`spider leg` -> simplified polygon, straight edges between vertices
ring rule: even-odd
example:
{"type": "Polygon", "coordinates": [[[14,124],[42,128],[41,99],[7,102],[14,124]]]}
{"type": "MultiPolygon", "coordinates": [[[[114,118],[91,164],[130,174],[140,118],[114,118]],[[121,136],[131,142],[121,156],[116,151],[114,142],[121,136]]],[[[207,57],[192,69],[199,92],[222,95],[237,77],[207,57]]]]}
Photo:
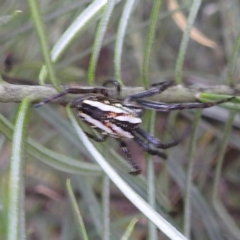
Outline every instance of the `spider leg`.
{"type": "Polygon", "coordinates": [[[91,139],[92,139],[97,142],[104,142],[107,138],[109,136],[105,135],[101,136],[103,137],[98,137],[94,135],[84,131],[84,132],[87,136],[88,137],[91,139]]]}
{"type": "Polygon", "coordinates": [[[132,95],[125,99],[124,102],[125,103],[127,104],[128,102],[144,98],[152,96],[158,94],[162,92],[172,85],[172,81],[164,81],[166,82],[157,83],[152,85],[154,88],[151,89],[143,92],[132,95]],[[157,86],[159,87],[156,87],[157,86]]]}
{"type": "Polygon", "coordinates": [[[119,139],[117,140],[119,141],[122,152],[126,155],[128,163],[130,166],[132,170],[132,171],[128,173],[135,176],[140,174],[141,172],[141,170],[135,162],[134,160],[133,162],[132,156],[125,142],[119,139]]]}
{"type": "Polygon", "coordinates": [[[137,100],[136,102],[141,106],[147,109],[151,109],[153,110],[166,112],[174,110],[190,109],[205,108],[209,108],[216,105],[226,102],[230,101],[235,98],[234,97],[230,97],[232,98],[229,98],[213,102],[201,103],[203,102],[189,103],[180,103],[174,104],[168,103],[170,104],[157,102],[152,101],[142,100],[137,100]]]}
{"type": "Polygon", "coordinates": [[[112,84],[116,86],[117,95],[120,96],[121,88],[121,86],[119,82],[113,79],[108,79],[110,80],[105,81],[102,86],[105,87],[110,84],[112,84]]]}
{"type": "Polygon", "coordinates": [[[55,95],[40,102],[34,105],[35,108],[41,107],[43,105],[53,101],[68,94],[78,94],[97,93],[103,94],[104,96],[108,96],[108,93],[106,89],[101,87],[100,87],[85,89],[74,87],[76,88],[73,87],[69,88],[68,88],[61,92],[55,95]]]}
{"type": "Polygon", "coordinates": [[[146,139],[147,139],[148,142],[152,144],[157,148],[165,149],[178,145],[182,138],[174,140],[174,141],[167,143],[163,143],[158,139],[149,133],[140,128],[137,128],[135,131],[141,136],[146,139]]]}
{"type": "Polygon", "coordinates": [[[166,80],[168,81],[157,82],[159,83],[154,83],[149,86],[154,87],[165,85],[167,84],[169,86],[173,84],[173,81],[171,80],[166,80]]]}
{"type": "Polygon", "coordinates": [[[167,159],[167,155],[164,153],[159,151],[159,150],[151,148],[148,144],[144,143],[144,141],[142,141],[135,133],[134,135],[134,139],[139,146],[146,152],[147,152],[152,155],[156,155],[164,159],[167,159]]]}

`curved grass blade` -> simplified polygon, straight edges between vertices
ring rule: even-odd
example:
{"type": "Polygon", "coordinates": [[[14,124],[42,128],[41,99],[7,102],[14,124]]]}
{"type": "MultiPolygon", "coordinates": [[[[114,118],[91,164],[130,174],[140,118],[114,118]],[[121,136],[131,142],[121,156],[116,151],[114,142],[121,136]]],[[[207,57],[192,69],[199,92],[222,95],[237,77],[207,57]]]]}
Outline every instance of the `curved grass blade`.
{"type": "Polygon", "coordinates": [[[231,133],[232,128],[232,124],[236,114],[236,111],[232,111],[227,122],[226,123],[222,142],[219,148],[220,150],[217,160],[217,164],[216,171],[214,179],[213,191],[212,198],[213,205],[216,211],[224,223],[235,237],[237,238],[235,239],[239,239],[240,233],[239,229],[236,224],[232,218],[228,213],[224,207],[218,196],[218,187],[221,180],[220,179],[221,174],[222,170],[224,157],[226,150],[230,133],[231,133]]]}
{"type": "Polygon", "coordinates": [[[129,224],[124,234],[121,239],[122,240],[126,240],[130,239],[131,232],[132,232],[138,220],[139,219],[136,218],[132,219],[132,220],[129,224]]]}
{"type": "Polygon", "coordinates": [[[108,163],[96,149],[93,145],[89,140],[80,127],[69,107],[67,109],[68,115],[71,121],[73,126],[75,129],[79,138],[85,146],[91,155],[94,157],[97,162],[112,181],[119,189],[138,209],[150,220],[165,234],[171,239],[178,240],[182,239],[186,240],[186,238],[173,226],[168,222],[161,216],[141,197],[124,181],[108,163]]]}
{"type": "MultiPolygon", "coordinates": [[[[96,0],[90,4],[76,19],[63,34],[53,48],[51,52],[51,58],[53,62],[56,62],[64,52],[72,43],[87,26],[88,24],[92,22],[93,19],[99,15],[106,4],[108,0],[96,0]]],[[[47,71],[46,66],[43,66],[40,73],[40,74],[43,80],[47,77],[47,71]]]]}
{"type": "MultiPolygon", "coordinates": [[[[47,70],[49,74],[50,80],[53,86],[59,91],[61,90],[60,86],[57,80],[56,75],[53,64],[51,60],[50,53],[50,48],[48,44],[47,35],[47,34],[43,20],[40,11],[40,7],[38,3],[38,0],[28,0],[29,5],[34,24],[35,24],[35,28],[38,36],[41,47],[42,52],[46,66],[47,70]]],[[[40,85],[44,85],[45,81],[44,83],[45,78],[40,75],[40,85]]]]}
{"type": "Polygon", "coordinates": [[[8,216],[8,220],[7,239],[9,240],[26,239],[25,227],[24,196],[24,162],[26,135],[29,117],[29,107],[30,103],[28,99],[24,99],[21,104],[19,108],[14,129],[13,140],[11,161],[10,165],[9,182],[9,199],[8,216]]]}
{"type": "MultiPolygon", "coordinates": [[[[94,164],[82,162],[79,161],[55,152],[46,148],[32,140],[33,139],[28,138],[27,142],[28,142],[27,150],[29,154],[41,161],[59,170],[70,173],[75,174],[84,174],[82,175],[97,174],[97,175],[101,174],[101,169],[97,166],[94,164]]],[[[0,130],[8,139],[12,140],[13,126],[8,120],[1,115],[0,116],[0,130]]]]}
{"type": "Polygon", "coordinates": [[[83,238],[83,240],[88,240],[88,238],[86,230],[81,213],[79,209],[77,201],[74,195],[74,193],[71,184],[70,179],[67,179],[66,185],[67,185],[68,194],[70,198],[71,203],[76,220],[77,221],[79,226],[79,231],[81,228],[81,234],[83,238]]]}

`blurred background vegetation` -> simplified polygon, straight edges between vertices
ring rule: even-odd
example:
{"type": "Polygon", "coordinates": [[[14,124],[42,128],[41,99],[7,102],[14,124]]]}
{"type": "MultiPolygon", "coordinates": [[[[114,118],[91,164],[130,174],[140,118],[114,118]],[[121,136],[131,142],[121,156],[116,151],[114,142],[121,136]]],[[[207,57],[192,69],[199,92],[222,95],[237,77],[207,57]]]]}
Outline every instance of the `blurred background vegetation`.
{"type": "MultiPolygon", "coordinates": [[[[128,174],[129,169],[116,142],[110,139],[104,144],[94,143],[96,147],[131,187],[145,199],[149,198],[148,191],[155,181],[156,191],[154,196],[156,209],[178,229],[197,240],[210,239],[240,239],[240,160],[240,138],[239,134],[240,120],[239,116],[222,107],[214,107],[201,112],[201,119],[197,123],[196,111],[185,110],[168,114],[157,112],[154,125],[150,125],[151,112],[145,113],[143,127],[165,142],[170,140],[169,131],[179,136],[188,125],[197,126],[195,136],[190,134],[177,146],[168,150],[168,159],[166,163],[156,158],[144,155],[141,149],[132,141],[127,142],[135,159],[144,171],[141,176],[133,177],[128,174]],[[191,204],[184,207],[189,200],[185,194],[188,181],[192,182],[191,204]],[[149,167],[154,163],[155,179],[151,182],[149,167]],[[189,217],[186,210],[191,209],[189,217]],[[190,224],[190,235],[187,229],[190,224]],[[195,140],[196,146],[191,145],[195,140]]],[[[194,25],[200,32],[191,37],[187,46],[183,69],[183,84],[188,86],[198,84],[208,85],[235,84],[239,83],[239,68],[237,67],[229,75],[229,67],[234,51],[238,52],[237,43],[240,26],[240,4],[238,0],[178,1],[178,9],[182,15],[175,15],[170,3],[175,1],[166,0],[162,2],[148,66],[148,84],[176,78],[176,65],[183,34],[181,27],[186,28],[186,19],[194,3],[201,3],[194,25]]],[[[89,239],[101,239],[103,218],[102,206],[106,187],[106,179],[98,168],[94,171],[84,174],[79,174],[62,166],[56,161],[51,161],[51,153],[39,154],[27,150],[24,157],[25,165],[25,206],[27,239],[69,239],[83,239],[73,214],[72,208],[66,188],[66,179],[70,178],[76,199],[83,218],[89,239]]],[[[28,2],[23,0],[1,1],[0,16],[5,16],[17,10],[23,11],[0,28],[0,54],[2,62],[2,74],[13,80],[23,80],[32,84],[39,84],[39,73],[44,63],[43,55],[32,19],[28,2]],[[13,67],[9,72],[3,60],[10,56],[13,60],[13,67]]],[[[63,155],[80,162],[95,163],[78,138],[69,121],[64,106],[48,105],[38,109],[31,109],[31,116],[28,127],[28,136],[54,153],[63,155]]],[[[127,26],[121,61],[121,75],[124,86],[143,86],[142,80],[144,56],[154,0],[135,1],[127,26]]],[[[54,65],[58,81],[62,84],[88,85],[88,71],[91,52],[101,13],[75,38],[75,39],[54,65]]],[[[164,234],[148,224],[147,219],[136,208],[113,184],[109,184],[110,198],[109,203],[111,236],[104,239],[120,239],[132,219],[138,219],[129,239],[168,239],[164,234]]],[[[47,33],[47,40],[51,49],[71,24],[93,1],[83,0],[60,1],[42,0],[39,2],[47,33]]],[[[107,77],[115,77],[114,56],[115,41],[118,27],[126,1],[120,1],[114,8],[107,26],[96,70],[95,85],[101,85],[107,77]]],[[[4,134],[0,136],[0,239],[6,239],[8,219],[9,168],[12,152],[12,141],[8,139],[5,131],[0,129],[4,134]]],[[[13,103],[0,103],[0,113],[14,125],[20,104],[13,103]]],[[[236,57],[235,67],[240,63],[236,57]]]]}

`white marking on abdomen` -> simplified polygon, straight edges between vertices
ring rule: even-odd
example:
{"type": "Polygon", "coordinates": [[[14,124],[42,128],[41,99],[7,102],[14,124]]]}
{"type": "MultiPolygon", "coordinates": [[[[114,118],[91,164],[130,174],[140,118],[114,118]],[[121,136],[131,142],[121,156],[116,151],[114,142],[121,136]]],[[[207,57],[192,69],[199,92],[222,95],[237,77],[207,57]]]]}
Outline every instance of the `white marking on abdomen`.
{"type": "Polygon", "coordinates": [[[88,100],[84,100],[83,102],[91,106],[96,107],[101,110],[103,111],[107,111],[115,113],[122,113],[129,114],[129,112],[122,109],[121,108],[109,105],[96,101],[88,100]]]}
{"type": "Polygon", "coordinates": [[[114,134],[116,135],[112,130],[103,124],[99,121],[94,119],[88,115],[81,112],[79,114],[85,121],[90,123],[100,129],[111,135],[115,135],[114,134]]]}
{"type": "Polygon", "coordinates": [[[133,117],[130,115],[131,116],[127,115],[125,116],[117,116],[113,118],[120,121],[130,122],[128,123],[138,124],[142,123],[142,120],[139,118],[133,117]]]}
{"type": "Polygon", "coordinates": [[[114,133],[120,137],[127,138],[134,138],[134,136],[129,132],[125,131],[120,127],[116,126],[118,125],[112,124],[112,126],[111,126],[114,131],[116,131],[116,133],[114,133]]]}

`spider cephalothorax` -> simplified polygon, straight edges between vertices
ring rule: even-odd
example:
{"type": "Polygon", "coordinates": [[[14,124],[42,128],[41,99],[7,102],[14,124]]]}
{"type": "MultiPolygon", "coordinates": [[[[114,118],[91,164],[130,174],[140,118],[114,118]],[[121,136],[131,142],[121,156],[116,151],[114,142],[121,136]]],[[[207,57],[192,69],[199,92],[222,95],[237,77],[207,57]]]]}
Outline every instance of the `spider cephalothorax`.
{"type": "MultiPolygon", "coordinates": [[[[116,98],[112,98],[108,96],[107,89],[99,87],[100,88],[87,89],[89,90],[78,88],[69,88],[58,94],[35,105],[37,107],[52,101],[69,93],[74,94],[87,94],[75,99],[70,106],[76,111],[76,115],[82,120],[98,131],[102,136],[98,137],[87,132],[85,132],[88,137],[96,141],[101,142],[105,141],[108,136],[116,138],[119,142],[122,150],[126,155],[132,170],[130,173],[134,175],[140,174],[141,170],[133,160],[124,139],[132,139],[145,151],[152,155],[156,155],[164,159],[167,158],[166,154],[160,151],[160,149],[165,149],[176,145],[180,142],[180,138],[168,143],[163,143],[158,139],[149,133],[140,128],[142,111],[145,108],[160,111],[168,111],[180,109],[199,108],[206,108],[231,100],[231,98],[214,102],[206,103],[189,103],[173,104],[161,103],[145,100],[143,99],[160,93],[170,86],[172,82],[161,82],[163,83],[154,84],[151,89],[131,96],[123,100],[116,98]]],[[[119,84],[113,80],[109,80],[102,85],[105,86],[110,83],[115,84],[119,95],[121,89],[119,84]]]]}

